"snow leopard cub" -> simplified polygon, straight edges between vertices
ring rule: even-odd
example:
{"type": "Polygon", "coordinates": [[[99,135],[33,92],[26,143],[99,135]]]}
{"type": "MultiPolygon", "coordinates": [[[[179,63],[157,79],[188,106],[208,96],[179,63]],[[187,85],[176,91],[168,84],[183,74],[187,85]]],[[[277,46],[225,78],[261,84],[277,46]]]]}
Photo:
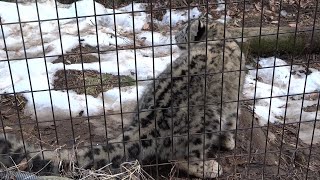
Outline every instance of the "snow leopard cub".
{"type": "MultiPolygon", "coordinates": [[[[219,176],[223,171],[214,158],[216,148],[231,150],[234,146],[234,139],[231,131],[235,128],[237,113],[237,101],[241,93],[244,73],[239,71],[241,66],[244,67],[244,58],[241,58],[241,50],[234,40],[223,40],[224,36],[228,37],[228,33],[224,31],[224,26],[209,18],[203,16],[198,19],[193,20],[186,24],[182,30],[178,32],[175,38],[181,49],[181,55],[159,75],[155,81],[149,84],[139,102],[139,112],[134,117],[131,125],[122,135],[105,145],[94,146],[93,148],[77,148],[78,167],[99,169],[107,164],[112,163],[111,167],[117,169],[124,162],[138,159],[144,164],[153,164],[163,162],[175,162],[177,168],[184,170],[190,174],[198,177],[213,178],[219,176]],[[190,33],[190,46],[180,43],[186,43],[190,33]],[[208,42],[201,42],[207,38],[208,42]]],[[[48,158],[43,160],[39,155],[31,154],[16,154],[24,152],[22,143],[9,137],[0,139],[0,153],[11,155],[11,159],[4,155],[0,155],[0,160],[2,164],[8,167],[18,164],[26,158],[30,159],[30,171],[58,172],[71,166],[68,161],[69,151],[63,150],[58,153],[63,163],[54,160],[55,154],[46,154],[48,158]]]]}

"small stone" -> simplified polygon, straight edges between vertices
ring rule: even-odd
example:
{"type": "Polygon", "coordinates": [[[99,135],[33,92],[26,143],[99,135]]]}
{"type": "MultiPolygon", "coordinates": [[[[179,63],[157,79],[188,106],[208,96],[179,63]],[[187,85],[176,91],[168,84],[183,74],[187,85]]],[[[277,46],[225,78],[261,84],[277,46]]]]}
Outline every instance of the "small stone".
{"type": "Polygon", "coordinates": [[[289,14],[284,10],[281,10],[280,12],[281,16],[285,17],[289,14]]]}

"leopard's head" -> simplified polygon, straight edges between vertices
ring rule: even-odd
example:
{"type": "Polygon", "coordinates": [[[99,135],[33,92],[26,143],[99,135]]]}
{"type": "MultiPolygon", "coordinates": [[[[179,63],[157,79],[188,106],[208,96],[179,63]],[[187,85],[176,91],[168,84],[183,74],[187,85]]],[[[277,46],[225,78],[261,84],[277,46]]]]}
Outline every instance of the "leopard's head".
{"type": "Polygon", "coordinates": [[[188,45],[188,40],[192,45],[202,41],[202,42],[208,40],[208,41],[213,40],[217,40],[222,39],[224,38],[224,34],[225,32],[227,37],[228,36],[227,32],[224,31],[224,25],[221,23],[207,16],[207,14],[202,14],[199,18],[191,20],[190,22],[186,22],[180,31],[175,35],[175,39],[178,47],[181,49],[186,49],[188,45]],[[188,35],[190,35],[189,37],[188,39],[188,35]]]}

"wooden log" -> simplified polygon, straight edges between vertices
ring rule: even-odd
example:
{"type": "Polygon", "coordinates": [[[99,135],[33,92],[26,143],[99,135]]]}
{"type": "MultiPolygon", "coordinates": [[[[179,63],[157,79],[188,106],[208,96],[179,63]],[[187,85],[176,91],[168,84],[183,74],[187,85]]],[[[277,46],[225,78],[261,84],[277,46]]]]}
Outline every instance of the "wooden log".
{"type": "MultiPolygon", "coordinates": [[[[244,51],[252,55],[262,56],[287,55],[298,55],[316,53],[320,53],[320,27],[309,27],[299,28],[296,33],[295,28],[289,27],[280,27],[278,32],[277,27],[264,27],[260,29],[259,27],[252,27],[248,28],[244,28],[243,33],[244,41],[244,51]]],[[[238,42],[241,42],[242,28],[231,28],[227,30],[231,33],[232,38],[237,38],[238,42]]]]}

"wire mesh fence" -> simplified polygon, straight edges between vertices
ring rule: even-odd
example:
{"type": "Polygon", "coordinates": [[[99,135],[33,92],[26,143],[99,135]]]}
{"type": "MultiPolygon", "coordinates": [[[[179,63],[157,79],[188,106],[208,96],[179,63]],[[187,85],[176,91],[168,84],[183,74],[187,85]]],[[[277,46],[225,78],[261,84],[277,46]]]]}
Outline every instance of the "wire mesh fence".
{"type": "Polygon", "coordinates": [[[320,174],[320,147],[319,105],[320,73],[319,58],[320,44],[318,0],[228,1],[151,1],[96,1],[89,0],[77,1],[38,0],[28,1],[0,2],[0,119],[1,123],[0,172],[9,172],[18,179],[27,175],[17,171],[30,171],[36,175],[60,175],[71,178],[88,179],[120,178],[127,179],[208,178],[229,179],[318,179],[320,174]],[[13,134],[18,140],[8,134],[13,134]]]}

